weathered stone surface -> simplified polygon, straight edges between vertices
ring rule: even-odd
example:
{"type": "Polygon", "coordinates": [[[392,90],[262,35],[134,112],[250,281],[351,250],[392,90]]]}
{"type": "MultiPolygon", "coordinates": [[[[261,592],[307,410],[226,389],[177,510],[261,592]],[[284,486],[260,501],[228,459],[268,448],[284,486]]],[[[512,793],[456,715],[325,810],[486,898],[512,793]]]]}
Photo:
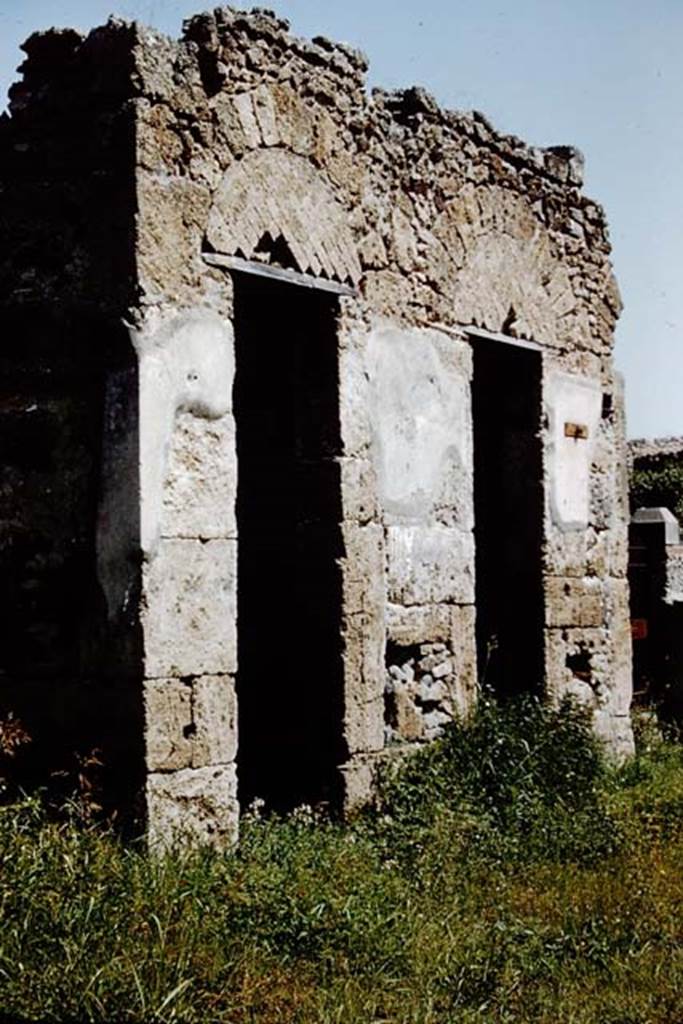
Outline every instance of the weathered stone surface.
{"type": "MultiPolygon", "coordinates": [[[[216,311],[196,306],[190,310],[148,313],[142,329],[130,332],[138,358],[139,396],[140,522],[141,544],[144,553],[152,554],[160,536],[170,449],[174,438],[176,418],[182,412],[206,421],[220,420],[230,414],[234,362],[232,328],[216,311]]],[[[229,464],[220,467],[218,482],[234,492],[235,481],[229,464]]],[[[171,487],[168,512],[172,508],[175,496],[171,487]]],[[[187,512],[200,512],[197,506],[187,512]]],[[[200,505],[202,496],[198,495],[196,500],[200,505]]]]}
{"type": "Polygon", "coordinates": [[[594,578],[557,578],[549,577],[546,582],[545,592],[546,602],[546,625],[553,627],[562,627],[573,626],[586,627],[602,625],[605,619],[604,583],[602,579],[594,578]]]}
{"type": "Polygon", "coordinates": [[[384,703],[381,697],[366,702],[362,700],[362,690],[359,694],[356,687],[347,686],[347,699],[345,704],[343,728],[345,742],[350,755],[354,755],[380,751],[384,745],[384,703]]]}
{"type": "MultiPolygon", "coordinates": [[[[325,469],[299,475],[313,519],[341,521],[335,569],[341,574],[340,638],[343,649],[347,805],[365,798],[386,725],[385,683],[391,667],[407,673],[390,694],[406,745],[436,735],[450,711],[470,707],[476,691],[472,370],[472,332],[486,345],[529,339],[542,353],[544,533],[542,548],[546,618],[547,689],[554,698],[571,691],[592,706],[598,728],[619,751],[628,748],[629,659],[623,402],[612,362],[613,329],[622,305],[608,260],[609,246],[603,210],[581,194],[582,159],[570,146],[542,150],[495,131],[482,115],[444,111],[421,89],[365,94],[366,60],[346,46],[289,36],[287,23],[261,8],[249,13],[223,8],[188,20],[178,41],[116,21],[84,38],[72,33],[49,53],[33,44],[2,129],[0,291],[20,324],[24,307],[43,311],[33,335],[57,353],[77,334],[102,334],[103,361],[81,392],[107,395],[97,536],[98,621],[93,635],[108,637],[99,659],[123,664],[132,678],[144,669],[152,837],[181,827],[200,841],[225,841],[235,824],[235,738],[237,479],[232,401],[234,379],[233,276],[204,258],[216,252],[307,275],[311,284],[345,283],[350,294],[329,300],[336,320],[338,408],[328,412],[336,442],[325,469]],[[110,324],[126,324],[138,363],[115,351],[110,324]],[[416,649],[392,664],[396,646],[416,649]]],[[[97,444],[70,441],[77,472],[64,476],[65,447],[50,469],[8,467],[11,530],[34,504],[32,528],[62,569],[72,537],[85,553],[100,479],[97,444]],[[48,514],[37,509],[52,488],[48,514]],[[55,525],[62,502],[66,524],[55,525]]],[[[61,377],[43,352],[34,392],[61,377]]],[[[40,398],[40,416],[68,407],[70,398],[40,398]]],[[[9,368],[25,382],[29,373],[18,355],[9,368]]],[[[0,402],[2,439],[13,434],[0,402]]],[[[95,436],[100,418],[78,428],[95,436]]],[[[70,646],[81,651],[83,636],[75,629],[70,646]]]]}
{"type": "Polygon", "coordinates": [[[453,607],[450,611],[451,617],[451,638],[450,642],[455,666],[455,685],[454,690],[455,708],[461,715],[471,710],[476,700],[477,688],[477,673],[475,627],[475,608],[471,605],[453,607]]]}
{"type": "MultiPolygon", "coordinates": [[[[451,637],[453,615],[455,610],[445,605],[415,605],[407,606],[389,603],[387,607],[386,629],[388,639],[402,646],[418,645],[426,636],[435,641],[448,641],[451,637]]],[[[458,636],[458,646],[462,640],[458,636]]]]}
{"type": "Polygon", "coordinates": [[[171,437],[163,492],[160,530],[161,536],[173,538],[235,538],[237,533],[235,513],[237,470],[234,423],[230,415],[217,420],[196,417],[191,413],[182,413],[177,416],[171,437]]]}
{"type": "Polygon", "coordinates": [[[146,762],[148,771],[172,771],[192,766],[192,691],[191,686],[177,679],[155,679],[146,681],[144,685],[146,762]]]}
{"type": "Polygon", "coordinates": [[[237,780],[234,765],[194,769],[190,768],[165,774],[151,773],[147,780],[148,835],[151,849],[158,852],[188,845],[210,845],[216,847],[228,847],[236,841],[238,825],[237,780]]]}
{"type": "Polygon", "coordinates": [[[344,518],[362,525],[378,519],[379,513],[376,474],[374,465],[369,459],[357,458],[344,458],[340,460],[341,478],[341,490],[344,518]]]}
{"type": "Polygon", "coordinates": [[[144,633],[146,675],[151,678],[176,676],[234,674],[236,670],[236,541],[214,540],[203,542],[192,540],[162,540],[154,557],[143,566],[143,601],[142,622],[144,633]]]}
{"type": "Polygon", "coordinates": [[[375,790],[376,774],[378,766],[378,759],[370,757],[356,756],[340,768],[343,792],[343,805],[346,812],[350,813],[361,808],[370,802],[375,790]]]}
{"type": "Polygon", "coordinates": [[[149,771],[173,771],[188,767],[196,768],[229,763],[235,760],[237,752],[237,713],[234,683],[230,676],[205,676],[197,679],[153,679],[144,682],[145,711],[146,764],[149,771]]]}
{"type": "Polygon", "coordinates": [[[204,676],[195,680],[192,687],[192,766],[196,768],[220,764],[227,764],[235,760],[238,748],[237,707],[234,680],[229,676],[204,676]]]}
{"type": "Polygon", "coordinates": [[[388,600],[398,604],[474,603],[474,544],[473,535],[460,529],[437,525],[433,526],[392,526],[387,528],[388,600]]]}

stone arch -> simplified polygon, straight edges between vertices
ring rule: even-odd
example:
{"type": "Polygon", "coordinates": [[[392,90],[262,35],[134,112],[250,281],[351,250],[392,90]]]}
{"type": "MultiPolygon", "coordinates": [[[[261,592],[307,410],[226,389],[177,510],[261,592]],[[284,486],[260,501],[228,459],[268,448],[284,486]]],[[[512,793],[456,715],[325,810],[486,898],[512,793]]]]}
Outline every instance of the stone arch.
{"type": "Polygon", "coordinates": [[[330,188],[305,158],[277,148],[250,153],[226,172],[216,192],[208,221],[206,240],[212,251],[287,267],[300,272],[356,285],[362,274],[357,252],[345,211],[330,188]]]}
{"type": "Polygon", "coordinates": [[[560,346],[571,336],[574,342],[589,332],[586,315],[574,294],[567,269],[554,254],[548,232],[521,197],[498,186],[477,187],[468,184],[446,206],[435,222],[433,232],[436,239],[430,272],[453,303],[455,319],[459,322],[560,346]]]}

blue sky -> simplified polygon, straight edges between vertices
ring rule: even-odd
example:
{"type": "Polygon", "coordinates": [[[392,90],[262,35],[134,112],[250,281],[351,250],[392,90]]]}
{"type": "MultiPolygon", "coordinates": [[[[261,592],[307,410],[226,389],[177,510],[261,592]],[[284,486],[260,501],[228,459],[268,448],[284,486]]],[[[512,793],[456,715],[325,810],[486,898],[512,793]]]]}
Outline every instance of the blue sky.
{"type": "MultiPolygon", "coordinates": [[[[585,191],[606,206],[614,248],[613,259],[626,307],[617,334],[617,363],[626,376],[628,427],[630,436],[683,434],[683,60],[683,0],[422,0],[421,4],[387,0],[347,0],[324,4],[317,0],[261,0],[291,21],[293,31],[303,35],[323,34],[352,43],[367,52],[371,62],[370,83],[390,87],[423,84],[446,107],[482,110],[498,128],[538,145],[573,144],[583,150],[587,161],[585,191]]],[[[192,0],[5,0],[0,5],[0,90],[4,96],[22,58],[18,45],[31,31],[54,24],[90,29],[112,13],[141,20],[176,35],[185,16],[215,4],[192,0]]]]}

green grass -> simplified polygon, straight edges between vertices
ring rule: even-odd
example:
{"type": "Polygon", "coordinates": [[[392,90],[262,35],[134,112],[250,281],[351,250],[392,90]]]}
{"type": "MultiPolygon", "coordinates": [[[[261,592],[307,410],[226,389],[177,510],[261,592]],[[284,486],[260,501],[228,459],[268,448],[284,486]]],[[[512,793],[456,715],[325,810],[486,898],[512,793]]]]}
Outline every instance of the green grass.
{"type": "Polygon", "coordinates": [[[637,759],[618,770],[606,767],[580,713],[568,706],[557,713],[527,699],[501,708],[485,700],[469,723],[455,723],[446,737],[383,780],[381,807],[342,826],[301,811],[284,820],[245,819],[240,849],[229,856],[203,853],[154,859],[73,817],[56,824],[36,799],[0,809],[0,1013],[8,1019],[68,1021],[306,1022],[439,1024],[507,1022],[561,1024],[679,1024],[683,1019],[683,897],[683,750],[675,743],[644,741],[637,759]]]}

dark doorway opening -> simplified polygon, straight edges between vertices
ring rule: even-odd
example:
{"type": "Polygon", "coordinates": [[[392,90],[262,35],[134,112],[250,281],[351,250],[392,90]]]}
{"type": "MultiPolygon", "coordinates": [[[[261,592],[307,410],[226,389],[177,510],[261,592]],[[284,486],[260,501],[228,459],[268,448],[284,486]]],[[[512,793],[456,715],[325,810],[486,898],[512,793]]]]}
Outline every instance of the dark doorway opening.
{"type": "Polygon", "coordinates": [[[336,296],[237,272],[234,276],[236,367],[234,401],[237,433],[238,613],[239,790],[242,807],[259,797],[269,809],[284,810],[303,804],[337,803],[337,766],[344,760],[342,736],[343,693],[341,619],[342,614],[340,441],[336,296]]]}
{"type": "Polygon", "coordinates": [[[541,428],[541,357],[536,351],[505,343],[476,339],[473,344],[474,359],[473,394],[477,639],[479,680],[501,696],[542,691],[544,670],[544,612],[542,554],[543,532],[543,478],[541,428]]]}

